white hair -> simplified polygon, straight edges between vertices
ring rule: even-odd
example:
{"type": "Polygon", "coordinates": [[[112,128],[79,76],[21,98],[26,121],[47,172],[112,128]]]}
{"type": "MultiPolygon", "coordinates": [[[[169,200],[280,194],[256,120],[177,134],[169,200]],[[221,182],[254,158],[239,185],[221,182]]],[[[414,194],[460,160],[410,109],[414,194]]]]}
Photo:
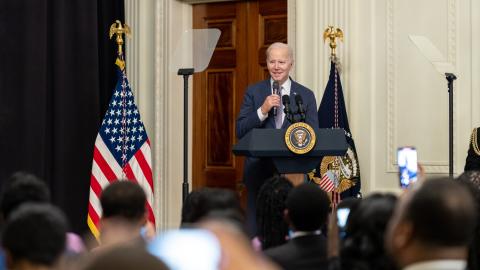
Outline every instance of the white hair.
{"type": "Polygon", "coordinates": [[[268,60],[271,51],[272,49],[281,48],[286,48],[288,52],[288,55],[289,59],[293,61],[294,60],[293,55],[293,51],[292,49],[288,44],[280,42],[277,42],[273,43],[267,48],[266,53],[266,57],[268,60]]]}

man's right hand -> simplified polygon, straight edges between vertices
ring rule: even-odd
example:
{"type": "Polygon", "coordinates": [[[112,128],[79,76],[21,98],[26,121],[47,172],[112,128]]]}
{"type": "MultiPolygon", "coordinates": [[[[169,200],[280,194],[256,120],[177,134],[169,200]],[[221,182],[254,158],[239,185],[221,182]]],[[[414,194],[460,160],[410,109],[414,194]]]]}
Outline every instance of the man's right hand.
{"type": "Polygon", "coordinates": [[[264,115],[268,114],[269,111],[274,107],[280,107],[281,103],[280,102],[280,96],[275,94],[268,95],[261,107],[261,110],[264,115]]]}

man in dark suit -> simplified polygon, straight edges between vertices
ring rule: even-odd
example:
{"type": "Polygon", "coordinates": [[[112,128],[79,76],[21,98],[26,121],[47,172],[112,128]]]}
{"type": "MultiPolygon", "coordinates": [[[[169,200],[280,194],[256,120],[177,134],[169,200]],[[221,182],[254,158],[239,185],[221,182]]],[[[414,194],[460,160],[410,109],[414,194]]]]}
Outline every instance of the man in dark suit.
{"type": "MultiPolygon", "coordinates": [[[[267,65],[270,75],[269,79],[262,81],[248,87],[246,91],[236,124],[236,129],[237,139],[241,138],[254,128],[286,128],[292,123],[286,118],[282,107],[281,96],[286,95],[290,97],[290,107],[293,112],[297,111],[298,107],[295,101],[295,96],[300,95],[303,100],[303,107],[305,111],[305,122],[314,127],[318,127],[318,122],[317,107],[315,97],[312,91],[294,81],[288,76],[294,61],[292,49],[287,44],[281,43],[273,43],[266,51],[267,65]],[[278,82],[280,94],[274,94],[272,88],[273,82],[278,82]],[[278,112],[274,116],[274,110],[278,112]]],[[[247,188],[248,203],[247,208],[247,216],[248,228],[251,234],[255,235],[256,228],[255,215],[255,204],[258,190],[265,180],[273,176],[277,172],[270,159],[246,158],[244,168],[243,180],[247,188]]]]}
{"type": "Polygon", "coordinates": [[[287,270],[292,269],[298,270],[307,269],[327,269],[328,264],[327,259],[327,242],[325,236],[321,233],[320,229],[326,222],[329,212],[330,201],[326,192],[320,189],[317,185],[309,183],[304,183],[293,189],[288,196],[286,202],[285,218],[289,224],[291,232],[290,239],[286,244],[266,250],[264,253],[283,268],[287,270]]]}

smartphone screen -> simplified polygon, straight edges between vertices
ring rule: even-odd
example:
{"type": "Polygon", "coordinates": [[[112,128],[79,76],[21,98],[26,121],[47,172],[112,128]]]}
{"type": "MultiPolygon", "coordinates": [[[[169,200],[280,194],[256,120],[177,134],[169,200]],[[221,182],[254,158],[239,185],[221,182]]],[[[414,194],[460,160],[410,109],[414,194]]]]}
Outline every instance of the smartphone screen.
{"type": "Polygon", "coordinates": [[[338,208],[337,211],[337,223],[340,230],[342,230],[345,228],[350,210],[349,208],[338,208]]]}
{"type": "Polygon", "coordinates": [[[160,258],[170,269],[181,270],[214,270],[219,269],[221,257],[221,249],[220,244],[214,235],[208,231],[200,229],[181,229],[167,232],[162,234],[149,243],[148,247],[148,251],[152,254],[160,258]]]}
{"type": "Polygon", "coordinates": [[[399,175],[400,188],[407,188],[413,183],[417,180],[417,150],[413,147],[400,147],[398,150],[397,161],[398,159],[399,175]]]}

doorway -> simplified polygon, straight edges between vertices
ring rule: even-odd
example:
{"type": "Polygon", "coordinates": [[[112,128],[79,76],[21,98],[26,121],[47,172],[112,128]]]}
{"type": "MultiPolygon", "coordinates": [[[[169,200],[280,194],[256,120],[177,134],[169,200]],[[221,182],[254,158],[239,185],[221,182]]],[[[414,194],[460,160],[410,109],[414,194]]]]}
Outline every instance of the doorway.
{"type": "Polygon", "coordinates": [[[192,177],[193,189],[204,187],[218,187],[231,189],[238,192],[243,201],[246,196],[245,189],[242,182],[243,166],[243,157],[237,157],[232,154],[232,146],[236,143],[235,126],[237,116],[242,102],[245,89],[250,84],[268,78],[268,71],[266,67],[265,52],[269,45],[275,42],[287,42],[287,0],[257,0],[200,4],[193,5],[193,28],[217,28],[221,30],[221,34],[210,63],[206,70],[193,76],[193,138],[192,177]]]}

